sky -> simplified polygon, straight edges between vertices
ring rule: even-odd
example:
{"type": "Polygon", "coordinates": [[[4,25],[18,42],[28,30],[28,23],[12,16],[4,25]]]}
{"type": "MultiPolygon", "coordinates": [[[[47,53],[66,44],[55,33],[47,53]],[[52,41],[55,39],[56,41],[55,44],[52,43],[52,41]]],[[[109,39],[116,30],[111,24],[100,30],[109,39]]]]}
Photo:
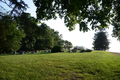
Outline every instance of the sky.
{"type": "MultiPolygon", "coordinates": [[[[93,45],[92,46],[94,35],[96,32],[92,30],[89,31],[84,33],[79,31],[79,27],[80,26],[76,25],[76,29],[72,31],[69,31],[67,27],[65,26],[64,21],[63,19],[56,18],[58,19],[54,20],[42,21],[44,22],[53,29],[57,31],[61,34],[62,34],[62,38],[63,40],[67,40],[71,42],[73,45],[74,46],[84,46],[86,48],[92,49],[93,45]]],[[[112,32],[113,26],[110,25],[108,30],[107,28],[106,31],[107,31],[109,35],[108,38],[110,42],[109,48],[110,47],[109,51],[114,52],[120,52],[120,41],[117,41],[117,38],[114,38],[111,36],[112,32]]],[[[28,4],[29,7],[26,12],[30,13],[31,15],[32,16],[36,18],[36,8],[33,3],[33,0],[24,0],[26,4],[28,4]]]]}

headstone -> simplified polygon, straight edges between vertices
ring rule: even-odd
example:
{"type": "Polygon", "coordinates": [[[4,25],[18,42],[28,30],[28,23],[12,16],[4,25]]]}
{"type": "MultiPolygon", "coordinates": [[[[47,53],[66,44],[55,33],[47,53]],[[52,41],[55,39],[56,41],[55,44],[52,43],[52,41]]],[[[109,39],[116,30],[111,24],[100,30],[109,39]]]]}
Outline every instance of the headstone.
{"type": "Polygon", "coordinates": [[[73,51],[69,51],[67,52],[71,52],[73,51]]]}
{"type": "Polygon", "coordinates": [[[21,49],[18,54],[23,54],[23,51],[21,49]]]}
{"type": "Polygon", "coordinates": [[[51,52],[49,49],[48,52],[51,52]]]}
{"type": "Polygon", "coordinates": [[[37,52],[37,50],[34,51],[37,52]]]}
{"type": "Polygon", "coordinates": [[[16,55],[16,51],[13,51],[13,54],[16,55]]]}
{"type": "Polygon", "coordinates": [[[46,52],[48,51],[43,51],[46,52]]]}
{"type": "Polygon", "coordinates": [[[24,53],[26,54],[28,52],[25,51],[24,53]]]}
{"type": "Polygon", "coordinates": [[[32,53],[35,53],[33,50],[32,53]]]}

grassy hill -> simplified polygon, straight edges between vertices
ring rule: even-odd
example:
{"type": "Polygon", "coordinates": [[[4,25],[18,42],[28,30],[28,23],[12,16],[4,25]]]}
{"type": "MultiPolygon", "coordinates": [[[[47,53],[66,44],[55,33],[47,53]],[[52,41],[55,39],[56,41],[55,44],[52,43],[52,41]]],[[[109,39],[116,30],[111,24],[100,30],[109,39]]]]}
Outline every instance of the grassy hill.
{"type": "Polygon", "coordinates": [[[33,54],[15,55],[4,55],[0,56],[0,80],[119,80],[120,78],[120,56],[111,54],[112,53],[101,51],[94,51],[90,53],[66,53],[68,52],[62,53],[37,53],[33,54]]]}

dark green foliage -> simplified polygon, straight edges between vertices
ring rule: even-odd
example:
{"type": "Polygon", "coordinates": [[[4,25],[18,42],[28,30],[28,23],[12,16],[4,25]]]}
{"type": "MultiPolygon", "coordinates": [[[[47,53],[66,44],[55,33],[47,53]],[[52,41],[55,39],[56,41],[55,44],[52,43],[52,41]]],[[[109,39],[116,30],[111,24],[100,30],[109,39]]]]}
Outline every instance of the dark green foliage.
{"type": "Polygon", "coordinates": [[[56,19],[57,17],[56,13],[57,14],[58,14],[60,18],[64,18],[64,22],[67,27],[68,27],[70,31],[71,30],[75,29],[75,24],[78,23],[80,27],[80,31],[84,31],[84,32],[89,30],[88,23],[89,22],[92,27],[90,28],[94,30],[95,29],[107,28],[108,27],[108,23],[112,22],[110,21],[112,20],[118,22],[120,22],[120,17],[119,19],[120,13],[120,0],[83,0],[85,1],[81,0],[35,0],[33,1],[36,7],[37,7],[36,11],[37,15],[37,18],[40,20],[48,20],[53,18],[56,19]]]}
{"type": "Polygon", "coordinates": [[[79,52],[92,52],[92,50],[91,49],[87,49],[85,50],[83,49],[79,52]]]}
{"type": "MultiPolygon", "coordinates": [[[[84,32],[89,30],[88,23],[90,23],[92,31],[93,30],[95,30],[103,28],[107,28],[108,26],[108,24],[112,24],[114,27],[114,22],[117,23],[119,23],[120,21],[120,0],[83,0],[85,1],[81,0],[33,0],[33,2],[37,8],[36,11],[37,16],[37,20],[41,21],[42,20],[56,19],[57,17],[64,18],[64,22],[65,24],[69,29],[70,30],[74,30],[75,28],[75,24],[79,24],[79,30],[84,32]],[[58,16],[56,15],[57,13],[58,15],[58,16]]],[[[27,4],[25,4],[23,0],[0,0],[0,2],[4,3],[5,4],[9,7],[12,8],[11,13],[15,13],[19,14],[24,11],[28,8],[27,4]]],[[[118,32],[119,30],[120,29],[116,29],[118,32]]],[[[116,32],[115,30],[114,31],[116,32]]]]}
{"type": "Polygon", "coordinates": [[[113,30],[112,36],[116,38],[120,41],[120,23],[113,22],[113,27],[114,25],[113,30]]]}
{"type": "Polygon", "coordinates": [[[17,22],[18,22],[19,27],[17,27],[25,33],[25,37],[23,38],[21,42],[22,42],[20,50],[26,50],[24,51],[30,50],[34,50],[34,46],[36,41],[37,36],[41,34],[39,32],[40,30],[38,26],[37,27],[37,22],[35,18],[30,16],[30,14],[28,13],[22,13],[22,15],[18,17],[16,17],[17,22]]]}
{"type": "Polygon", "coordinates": [[[6,54],[11,53],[14,51],[16,51],[21,48],[20,47],[21,42],[20,42],[24,36],[23,32],[21,32],[18,28],[17,30],[18,26],[16,22],[11,16],[8,15],[0,17],[0,54],[3,54],[8,53],[6,54]]]}
{"type": "Polygon", "coordinates": [[[86,52],[92,52],[92,50],[91,49],[87,49],[87,50],[84,51],[86,52]]]}
{"type": "Polygon", "coordinates": [[[84,48],[83,50],[79,51],[81,52],[85,52],[84,48]]]}
{"type": "Polygon", "coordinates": [[[109,43],[110,43],[107,38],[107,33],[103,31],[99,31],[101,32],[97,32],[94,37],[93,47],[94,45],[93,49],[94,47],[94,50],[108,50],[109,48],[109,43]]]}
{"type": "Polygon", "coordinates": [[[75,49],[73,49],[72,52],[77,52],[77,50],[75,49]]]}
{"type": "Polygon", "coordinates": [[[52,29],[44,23],[42,23],[39,27],[40,30],[39,31],[40,35],[38,35],[38,39],[37,37],[36,42],[34,48],[37,49],[48,49],[46,48],[51,49],[52,49],[54,45],[58,45],[58,42],[61,41],[61,35],[59,35],[59,32],[58,32],[53,29],[52,29]]]}
{"type": "Polygon", "coordinates": [[[62,46],[56,45],[58,46],[54,46],[51,51],[52,53],[61,52],[62,52],[62,46]]]}

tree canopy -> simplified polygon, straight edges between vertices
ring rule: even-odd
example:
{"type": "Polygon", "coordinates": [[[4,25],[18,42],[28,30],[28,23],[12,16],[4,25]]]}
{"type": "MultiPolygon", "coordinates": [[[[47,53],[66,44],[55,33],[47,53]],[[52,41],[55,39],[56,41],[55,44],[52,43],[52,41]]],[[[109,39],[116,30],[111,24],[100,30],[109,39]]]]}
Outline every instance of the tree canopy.
{"type": "Polygon", "coordinates": [[[17,29],[18,27],[17,23],[11,16],[7,15],[0,17],[0,54],[8,53],[12,53],[11,52],[19,49],[20,47],[21,42],[20,42],[24,36],[23,32],[17,29]]]}
{"type": "Polygon", "coordinates": [[[117,23],[113,22],[114,28],[113,26],[113,31],[112,36],[115,37],[120,41],[120,23],[117,23]]]}
{"type": "MultiPolygon", "coordinates": [[[[33,0],[33,2],[37,8],[37,10],[36,8],[37,19],[41,21],[42,20],[56,19],[57,17],[57,13],[60,18],[64,18],[64,22],[67,27],[71,30],[75,29],[75,25],[78,24],[79,24],[80,28],[80,31],[84,31],[85,32],[89,30],[88,23],[90,23],[91,27],[91,29],[99,29],[108,27],[108,24],[112,24],[113,20],[115,22],[120,22],[120,17],[119,19],[120,13],[120,0],[83,0],[85,1],[77,0],[33,0]]],[[[9,0],[9,1],[4,0],[0,0],[2,2],[6,4],[7,4],[9,7],[13,5],[14,6],[11,12],[13,12],[14,11],[19,13],[22,12],[28,8],[27,4],[25,4],[23,0],[9,0]],[[10,3],[8,4],[7,2],[8,2],[10,3]]]]}
{"type": "Polygon", "coordinates": [[[78,23],[80,27],[80,31],[84,31],[84,32],[89,30],[88,25],[89,22],[90,24],[91,25],[93,30],[96,29],[100,29],[105,27],[105,28],[109,26],[107,25],[113,22],[111,21],[120,22],[120,17],[119,19],[120,13],[120,0],[83,0],[85,1],[77,0],[33,0],[34,3],[37,8],[36,12],[37,16],[38,19],[41,20],[45,20],[52,19],[52,18],[56,19],[56,14],[58,14],[60,18],[64,18],[64,22],[67,27],[69,27],[69,30],[73,30],[75,28],[75,24],[77,24],[78,23]]]}

